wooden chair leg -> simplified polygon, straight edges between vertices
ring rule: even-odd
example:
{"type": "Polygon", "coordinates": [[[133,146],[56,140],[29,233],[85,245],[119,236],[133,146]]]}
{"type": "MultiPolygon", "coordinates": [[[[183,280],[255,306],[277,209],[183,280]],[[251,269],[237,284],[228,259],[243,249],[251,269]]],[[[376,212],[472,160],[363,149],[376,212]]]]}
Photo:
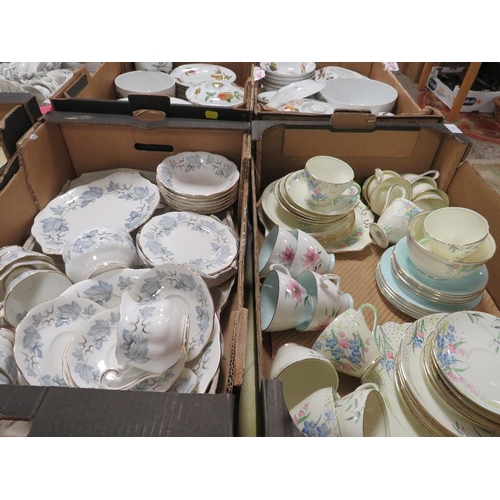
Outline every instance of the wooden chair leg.
{"type": "Polygon", "coordinates": [[[451,122],[451,123],[457,120],[459,114],[465,100],[476,78],[482,63],[471,62],[467,70],[466,74],[455,99],[453,105],[450,110],[446,117],[446,121],[451,122]]]}

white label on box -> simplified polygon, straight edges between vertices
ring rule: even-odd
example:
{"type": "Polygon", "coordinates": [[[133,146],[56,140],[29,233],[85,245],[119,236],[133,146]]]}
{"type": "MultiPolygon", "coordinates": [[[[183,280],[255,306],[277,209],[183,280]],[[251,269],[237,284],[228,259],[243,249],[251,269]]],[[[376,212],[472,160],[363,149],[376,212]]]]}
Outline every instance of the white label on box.
{"type": "Polygon", "coordinates": [[[386,62],[384,63],[386,68],[387,69],[391,71],[399,71],[399,67],[397,63],[398,62],[386,62]]]}
{"type": "Polygon", "coordinates": [[[254,67],[254,81],[257,81],[265,77],[265,70],[262,68],[258,66],[254,67]]]}
{"type": "Polygon", "coordinates": [[[463,133],[456,125],[452,124],[445,124],[445,126],[451,131],[449,132],[461,134],[463,133]]]}

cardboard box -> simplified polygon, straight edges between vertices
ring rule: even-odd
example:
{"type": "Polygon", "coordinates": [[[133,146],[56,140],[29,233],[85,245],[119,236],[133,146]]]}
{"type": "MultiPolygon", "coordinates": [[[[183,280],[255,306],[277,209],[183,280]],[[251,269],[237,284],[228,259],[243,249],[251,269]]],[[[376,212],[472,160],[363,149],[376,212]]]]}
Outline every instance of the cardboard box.
{"type": "MultiPolygon", "coordinates": [[[[398,98],[393,113],[397,116],[391,117],[376,117],[368,113],[367,114],[373,122],[382,122],[380,121],[402,124],[408,122],[418,122],[422,121],[439,123],[443,121],[443,116],[439,111],[432,107],[428,107],[421,109],[414,101],[390,70],[386,68],[384,64],[380,62],[317,62],[316,66],[318,70],[327,66],[339,66],[359,73],[372,79],[388,84],[397,90],[398,94],[398,98]]],[[[278,119],[303,120],[310,119],[324,121],[329,121],[330,116],[326,115],[302,114],[275,111],[257,102],[257,96],[261,91],[260,81],[254,82],[254,105],[255,115],[257,119],[278,119]]],[[[333,114],[340,114],[344,111],[338,110],[333,114]]]]}
{"type": "MultiPolygon", "coordinates": [[[[467,68],[461,67],[433,67],[426,83],[427,88],[451,109],[460,89],[460,84],[452,83],[456,80],[461,81],[467,68]]],[[[467,95],[459,112],[470,112],[493,113],[495,106],[493,100],[500,95],[500,89],[470,90],[467,95]]]]}
{"type": "Polygon", "coordinates": [[[141,119],[128,116],[53,112],[46,115],[18,141],[19,171],[0,195],[2,245],[19,244],[28,236],[34,216],[59,194],[68,181],[84,173],[125,167],[154,173],[159,163],[167,156],[184,151],[210,151],[224,156],[239,165],[241,178],[238,200],[235,204],[235,223],[239,236],[238,272],[234,290],[221,317],[221,327],[224,339],[222,360],[216,394],[191,395],[167,393],[140,394],[129,391],[114,391],[48,387],[0,386],[0,419],[26,419],[34,421],[30,435],[141,435],[230,436],[235,434],[238,398],[244,370],[248,314],[244,286],[244,264],[248,236],[248,207],[251,146],[248,123],[220,122],[172,119],[150,121],[152,115],[144,115],[141,119]]]}
{"type": "MultiPolygon", "coordinates": [[[[386,129],[380,126],[368,131],[354,131],[345,124],[343,128],[315,122],[271,122],[260,121],[252,124],[255,147],[255,163],[252,173],[252,201],[256,208],[264,187],[289,172],[303,168],[307,159],[316,155],[329,155],[338,157],[353,166],[357,182],[361,184],[378,168],[394,170],[400,173],[423,173],[431,168],[440,171],[439,186],[450,194],[450,203],[478,210],[491,222],[492,233],[498,240],[500,203],[498,196],[465,161],[471,142],[461,134],[452,134],[443,124],[422,124],[417,127],[386,129]]],[[[271,333],[262,331],[260,313],[260,283],[258,269],[258,254],[264,238],[264,232],[255,207],[253,213],[253,224],[256,229],[254,243],[254,282],[256,339],[258,359],[258,376],[261,403],[259,419],[261,436],[294,436],[294,426],[283,402],[280,382],[270,380],[270,369],[277,349],[286,342],[292,342],[312,348],[319,332],[299,332],[292,330],[271,333]]],[[[391,321],[402,323],[415,321],[396,308],[380,293],[375,280],[376,267],[384,250],[372,243],[359,252],[336,253],[335,271],[342,279],[342,290],[351,294],[356,306],[369,301],[378,309],[379,325],[391,321]]],[[[500,260],[498,254],[488,265],[490,276],[487,291],[477,309],[499,315],[500,295],[500,260]]],[[[359,385],[359,379],[339,373],[340,382],[339,394],[346,394],[359,385]]]]}
{"type": "MultiPolygon", "coordinates": [[[[91,75],[85,67],[76,70],[73,77],[54,94],[51,99],[53,107],[56,111],[69,111],[131,114],[139,108],[129,106],[127,102],[118,101],[114,83],[115,78],[123,73],[136,70],[133,62],[105,62],[91,75]]],[[[220,120],[251,121],[253,106],[251,87],[253,67],[252,63],[238,62],[207,63],[210,64],[219,64],[232,70],[237,76],[236,83],[245,89],[245,103],[240,107],[233,109],[218,108],[198,106],[187,106],[171,105],[167,97],[163,98],[163,109],[168,117],[220,120]]],[[[173,64],[174,68],[187,63],[177,62],[173,64]]]]}

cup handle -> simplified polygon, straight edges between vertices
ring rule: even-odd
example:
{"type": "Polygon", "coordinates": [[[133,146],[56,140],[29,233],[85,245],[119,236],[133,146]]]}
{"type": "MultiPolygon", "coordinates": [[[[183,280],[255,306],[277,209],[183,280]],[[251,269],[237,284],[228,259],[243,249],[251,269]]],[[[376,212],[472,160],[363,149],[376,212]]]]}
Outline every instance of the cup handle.
{"type": "Polygon", "coordinates": [[[273,264],[270,266],[270,270],[273,270],[282,272],[288,275],[289,276],[291,276],[291,274],[288,268],[287,268],[282,264],[281,264],[275,263],[277,264],[273,264]]]}
{"type": "Polygon", "coordinates": [[[382,182],[384,179],[384,174],[381,169],[377,168],[375,170],[375,178],[378,182],[382,182]]]}
{"type": "Polygon", "coordinates": [[[359,195],[361,193],[362,189],[360,185],[356,182],[353,182],[352,185],[354,187],[358,190],[357,191],[356,195],[359,195]]]}
{"type": "Polygon", "coordinates": [[[430,170],[422,174],[421,173],[422,177],[429,177],[435,180],[439,177],[440,173],[438,170],[433,170],[435,169],[431,170],[430,170]],[[430,174],[432,175],[429,175],[430,174]]]}
{"type": "Polygon", "coordinates": [[[401,193],[401,197],[406,197],[406,190],[401,186],[396,184],[391,186],[390,187],[387,192],[386,202],[385,203],[382,211],[383,213],[394,200],[393,200],[391,195],[392,195],[393,190],[398,189],[399,189],[401,193]]]}
{"type": "Polygon", "coordinates": [[[373,389],[380,392],[380,389],[378,385],[374,383],[370,382],[366,382],[368,383],[364,383],[356,388],[355,391],[367,389],[373,389]]]}
{"type": "Polygon", "coordinates": [[[327,286],[325,282],[325,281],[329,280],[334,282],[338,288],[340,288],[341,280],[340,276],[333,274],[324,274],[319,278],[322,288],[326,288],[327,286]]]}
{"type": "Polygon", "coordinates": [[[363,308],[368,308],[372,310],[374,314],[374,319],[372,328],[371,332],[373,337],[375,340],[376,345],[378,345],[377,339],[376,338],[376,334],[378,323],[378,311],[375,306],[369,303],[364,303],[359,306],[357,310],[359,313],[363,308]]]}

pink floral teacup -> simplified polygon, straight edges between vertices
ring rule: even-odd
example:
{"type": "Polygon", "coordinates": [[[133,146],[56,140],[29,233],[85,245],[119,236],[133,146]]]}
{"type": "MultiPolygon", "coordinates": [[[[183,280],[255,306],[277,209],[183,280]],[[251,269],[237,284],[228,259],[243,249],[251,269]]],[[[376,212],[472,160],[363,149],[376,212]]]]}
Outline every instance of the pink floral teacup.
{"type": "Polygon", "coordinates": [[[294,229],[291,234],[296,238],[297,242],[296,253],[289,269],[292,276],[297,277],[303,272],[309,270],[320,274],[331,273],[335,263],[335,258],[334,254],[329,254],[319,242],[309,234],[299,229],[294,229]]]}
{"type": "Polygon", "coordinates": [[[264,278],[270,272],[272,264],[282,264],[289,270],[296,255],[297,245],[297,238],[287,230],[276,224],[270,231],[266,237],[260,249],[258,260],[260,277],[264,278]]]}
{"type": "Polygon", "coordinates": [[[365,302],[357,309],[348,309],[336,317],[323,331],[313,345],[313,349],[321,353],[331,361],[337,371],[359,378],[382,356],[377,347],[375,338],[378,321],[378,312],[374,305],[365,302]],[[362,311],[365,307],[373,312],[373,326],[369,328],[362,311]]]}
{"type": "Polygon", "coordinates": [[[273,264],[269,273],[262,284],[260,300],[262,330],[270,332],[292,329],[301,324],[309,323],[313,315],[314,309],[314,304],[306,290],[297,280],[290,275],[288,270],[283,265],[277,264],[273,264]]]}
{"type": "Polygon", "coordinates": [[[354,307],[354,302],[352,296],[347,293],[343,293],[340,288],[341,280],[339,276],[332,274],[326,274],[322,275],[311,271],[305,271],[298,276],[297,280],[305,289],[308,294],[312,299],[314,304],[314,315],[308,323],[297,325],[296,329],[300,331],[323,331],[331,322],[334,318],[346,310],[354,307]]]}

